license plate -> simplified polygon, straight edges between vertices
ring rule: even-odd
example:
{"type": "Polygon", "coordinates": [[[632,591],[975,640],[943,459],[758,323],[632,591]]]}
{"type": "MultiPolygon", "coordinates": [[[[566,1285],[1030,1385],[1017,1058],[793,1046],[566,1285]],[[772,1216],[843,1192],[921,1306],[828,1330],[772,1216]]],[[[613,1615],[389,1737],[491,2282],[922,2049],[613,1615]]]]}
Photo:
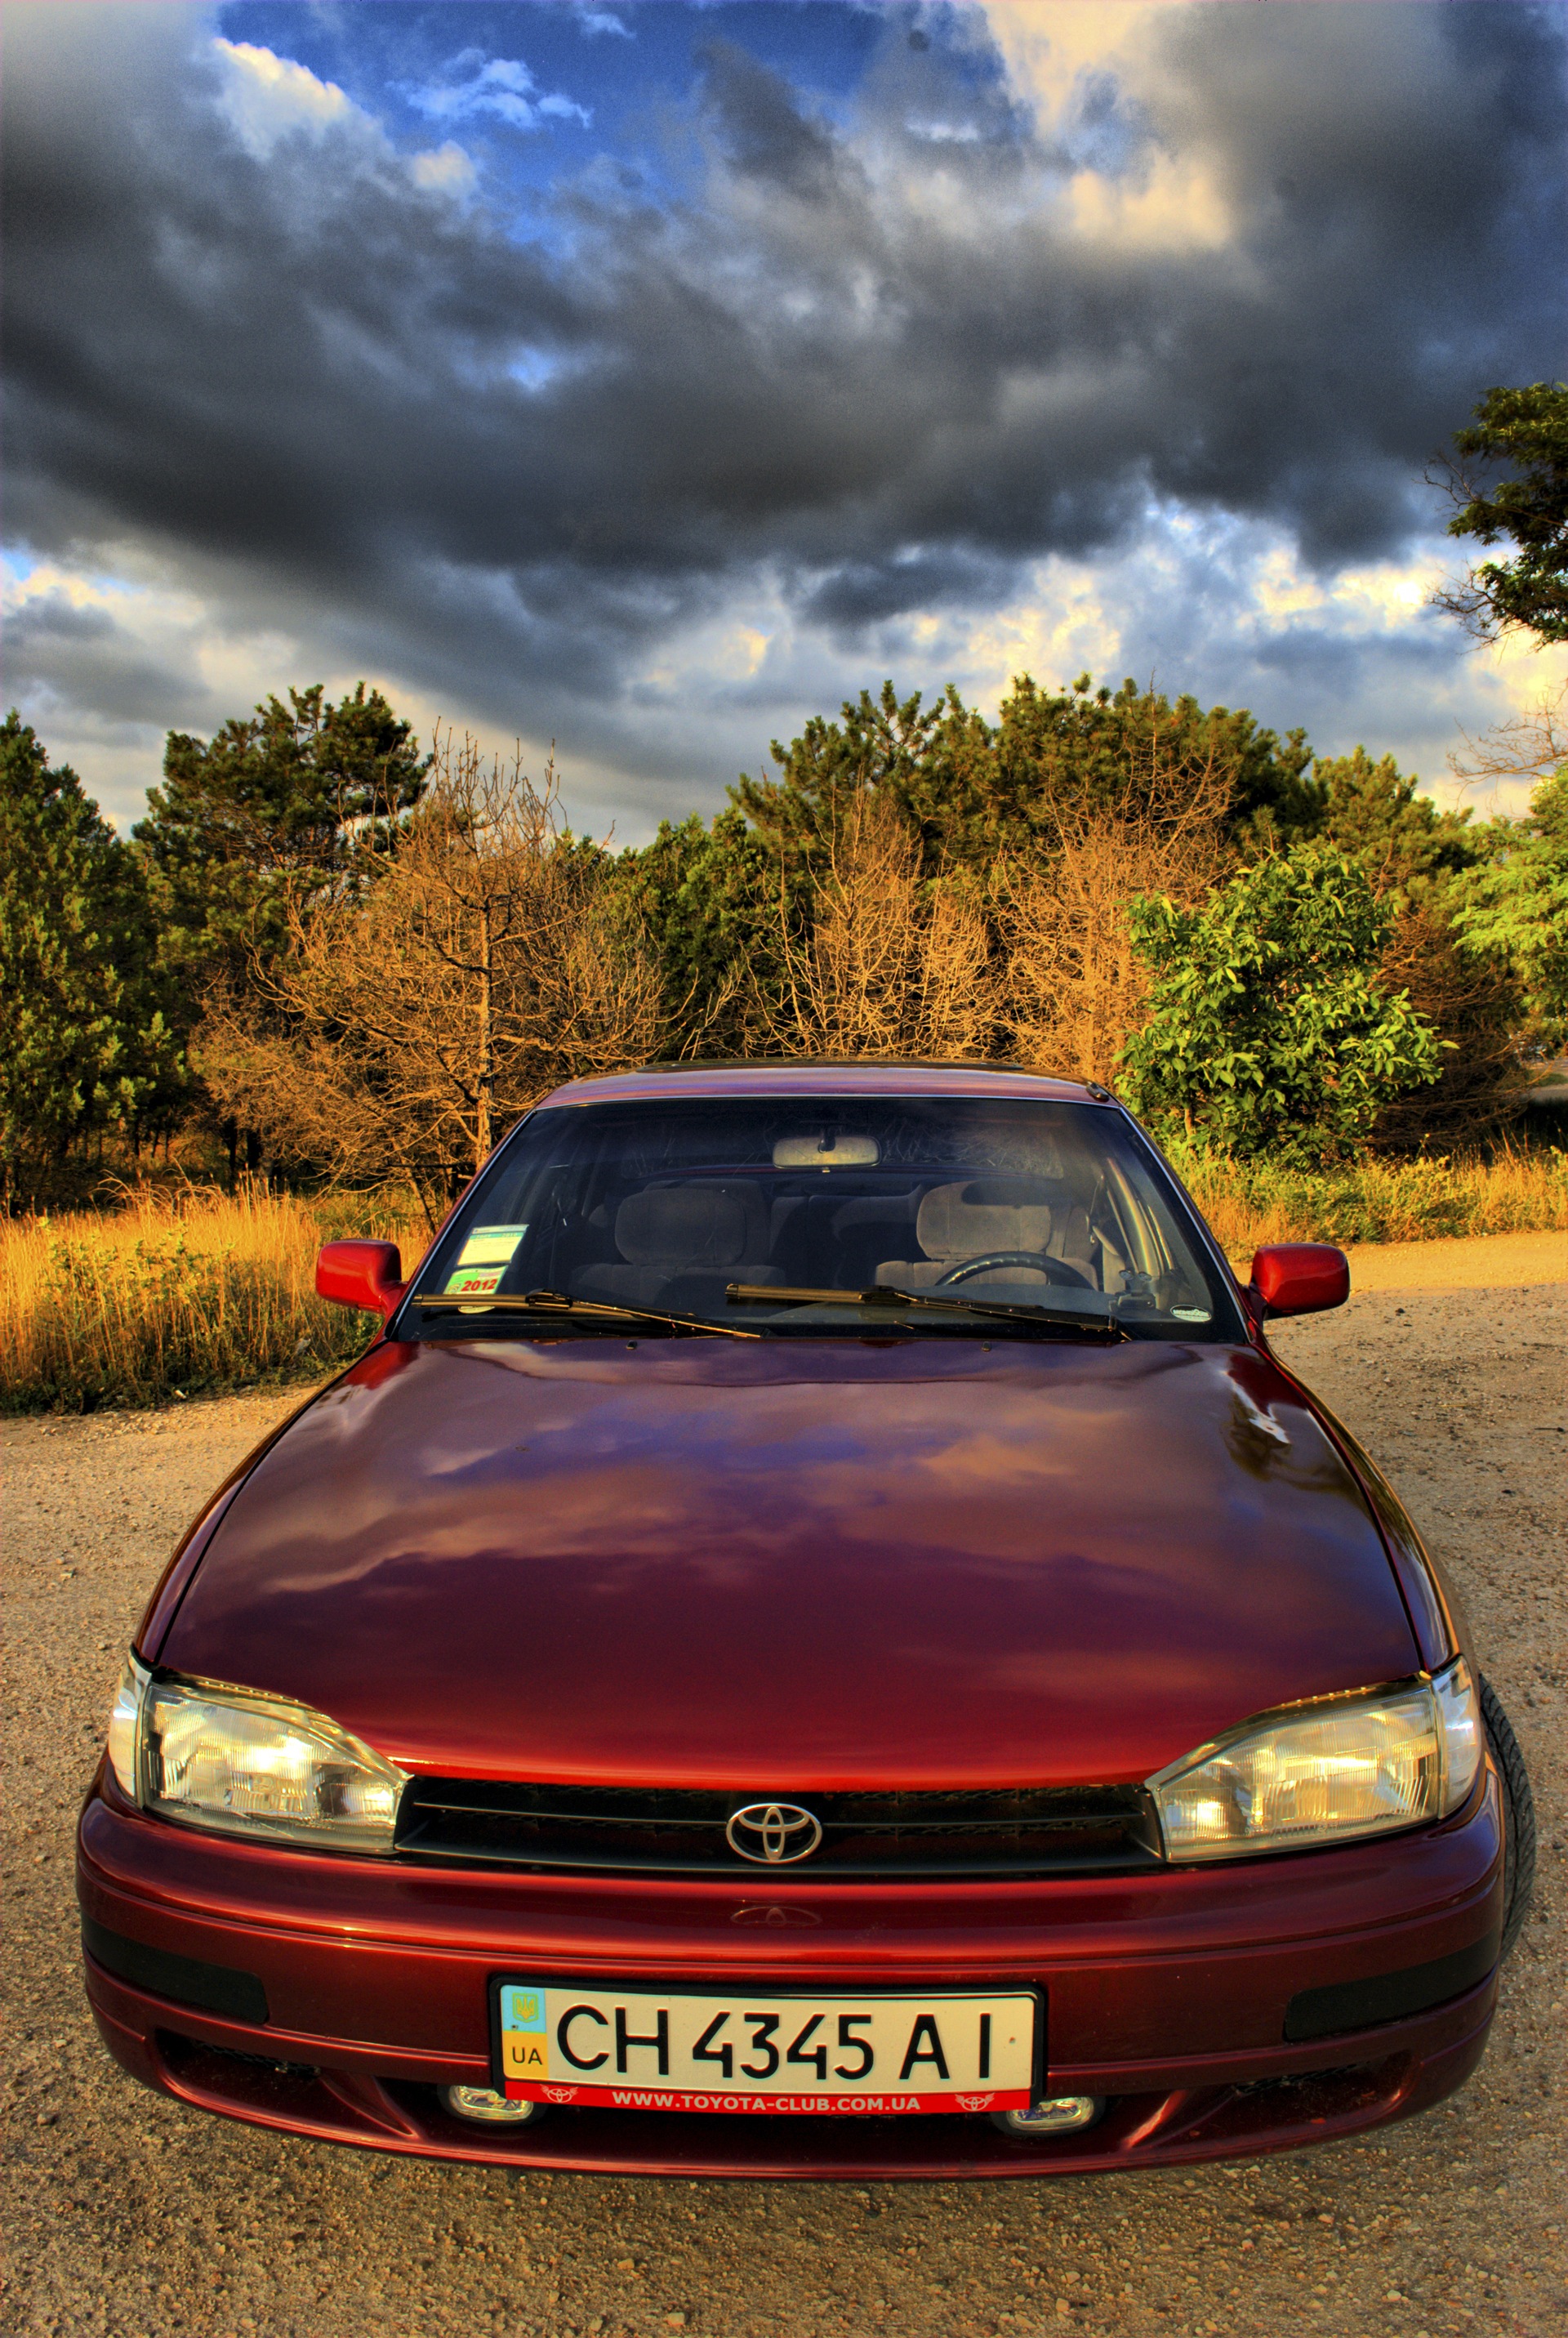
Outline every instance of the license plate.
{"type": "Polygon", "coordinates": [[[491,1984],[495,2079],[508,2097],[550,2104],[659,2110],[827,2114],[969,2113],[1025,2107],[1034,2099],[1041,2009],[1035,1991],[859,1996],[627,1989],[506,1976],[491,1984]]]}

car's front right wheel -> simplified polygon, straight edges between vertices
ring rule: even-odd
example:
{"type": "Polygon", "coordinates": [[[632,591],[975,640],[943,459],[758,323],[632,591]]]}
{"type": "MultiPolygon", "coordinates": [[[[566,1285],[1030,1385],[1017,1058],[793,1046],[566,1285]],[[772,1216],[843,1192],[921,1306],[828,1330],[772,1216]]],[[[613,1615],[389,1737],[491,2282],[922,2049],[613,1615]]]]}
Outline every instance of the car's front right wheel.
{"type": "Polygon", "coordinates": [[[1479,1693],[1487,1741],[1501,1781],[1504,1823],[1504,1904],[1501,1954],[1509,1955],[1526,1918],[1533,1893],[1536,1855],[1536,1827],[1532,1792],[1523,1754],[1504,1707],[1488,1680],[1480,1678],[1479,1693]]]}

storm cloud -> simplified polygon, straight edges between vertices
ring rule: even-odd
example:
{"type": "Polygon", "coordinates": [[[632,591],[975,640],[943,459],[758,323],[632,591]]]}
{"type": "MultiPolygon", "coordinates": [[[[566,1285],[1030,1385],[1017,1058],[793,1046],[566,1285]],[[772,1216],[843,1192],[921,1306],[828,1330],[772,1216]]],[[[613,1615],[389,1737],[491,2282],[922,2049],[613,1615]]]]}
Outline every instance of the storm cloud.
{"type": "MultiPolygon", "coordinates": [[[[594,156],[526,202],[457,144],[419,149],[369,109],[193,9],[9,7],[6,177],[9,531],[34,555],[77,561],[132,542],[169,561],[246,623],[286,609],[292,627],[507,720],[516,704],[610,752],[632,673],[661,643],[712,619],[762,577],[779,606],[844,645],[908,613],[1002,604],[1033,562],[1124,548],[1155,507],[1279,528],[1320,571],[1394,555],[1434,518],[1422,466],[1489,385],[1563,368],[1563,20],[1556,11],[1453,5],[1210,6],[1144,12],[1135,55],[1078,74],[1057,106],[1032,103],[976,12],[891,9],[858,88],[829,106],[728,36],[697,41],[691,85],[668,103],[658,156],[594,156]]],[[[449,87],[527,96],[533,77],[471,54],[449,87]]],[[[49,654],[77,664],[92,645],[62,610],[49,654]]],[[[434,132],[466,124],[456,99],[434,132]]]]}

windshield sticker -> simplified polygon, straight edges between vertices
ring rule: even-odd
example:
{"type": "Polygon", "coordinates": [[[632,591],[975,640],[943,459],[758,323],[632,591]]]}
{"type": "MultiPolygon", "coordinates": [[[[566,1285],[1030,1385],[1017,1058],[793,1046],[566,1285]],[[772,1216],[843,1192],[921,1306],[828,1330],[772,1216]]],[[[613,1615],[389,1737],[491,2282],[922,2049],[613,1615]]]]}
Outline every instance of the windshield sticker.
{"type": "Polygon", "coordinates": [[[509,1262],[518,1244],[528,1230],[527,1223],[509,1224],[476,1226],[470,1231],[456,1263],[461,1268],[493,1266],[502,1270],[509,1262]]]}
{"type": "Polygon", "coordinates": [[[446,1294],[479,1298],[496,1292],[516,1248],[528,1231],[527,1223],[477,1226],[468,1233],[454,1272],[449,1274],[444,1288],[446,1294]]]}

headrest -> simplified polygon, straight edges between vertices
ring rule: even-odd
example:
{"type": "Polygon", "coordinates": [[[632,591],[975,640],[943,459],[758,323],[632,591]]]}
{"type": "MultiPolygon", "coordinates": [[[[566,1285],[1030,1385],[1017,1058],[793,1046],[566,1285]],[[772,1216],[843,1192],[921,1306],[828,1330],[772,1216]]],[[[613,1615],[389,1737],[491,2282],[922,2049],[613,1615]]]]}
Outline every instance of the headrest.
{"type": "Polygon", "coordinates": [[[932,1188],[923,1198],[916,1219],[916,1240],[926,1259],[946,1262],[1003,1251],[1044,1252],[1051,1237],[1052,1217],[1048,1184],[1043,1179],[998,1177],[969,1180],[932,1188]]]}
{"type": "Polygon", "coordinates": [[[616,1245],[625,1262],[673,1271],[703,1267],[722,1268],[765,1252],[764,1213],[757,1189],[751,1184],[704,1183],[653,1187],[628,1197],[618,1208],[614,1228],[616,1245]]]}

